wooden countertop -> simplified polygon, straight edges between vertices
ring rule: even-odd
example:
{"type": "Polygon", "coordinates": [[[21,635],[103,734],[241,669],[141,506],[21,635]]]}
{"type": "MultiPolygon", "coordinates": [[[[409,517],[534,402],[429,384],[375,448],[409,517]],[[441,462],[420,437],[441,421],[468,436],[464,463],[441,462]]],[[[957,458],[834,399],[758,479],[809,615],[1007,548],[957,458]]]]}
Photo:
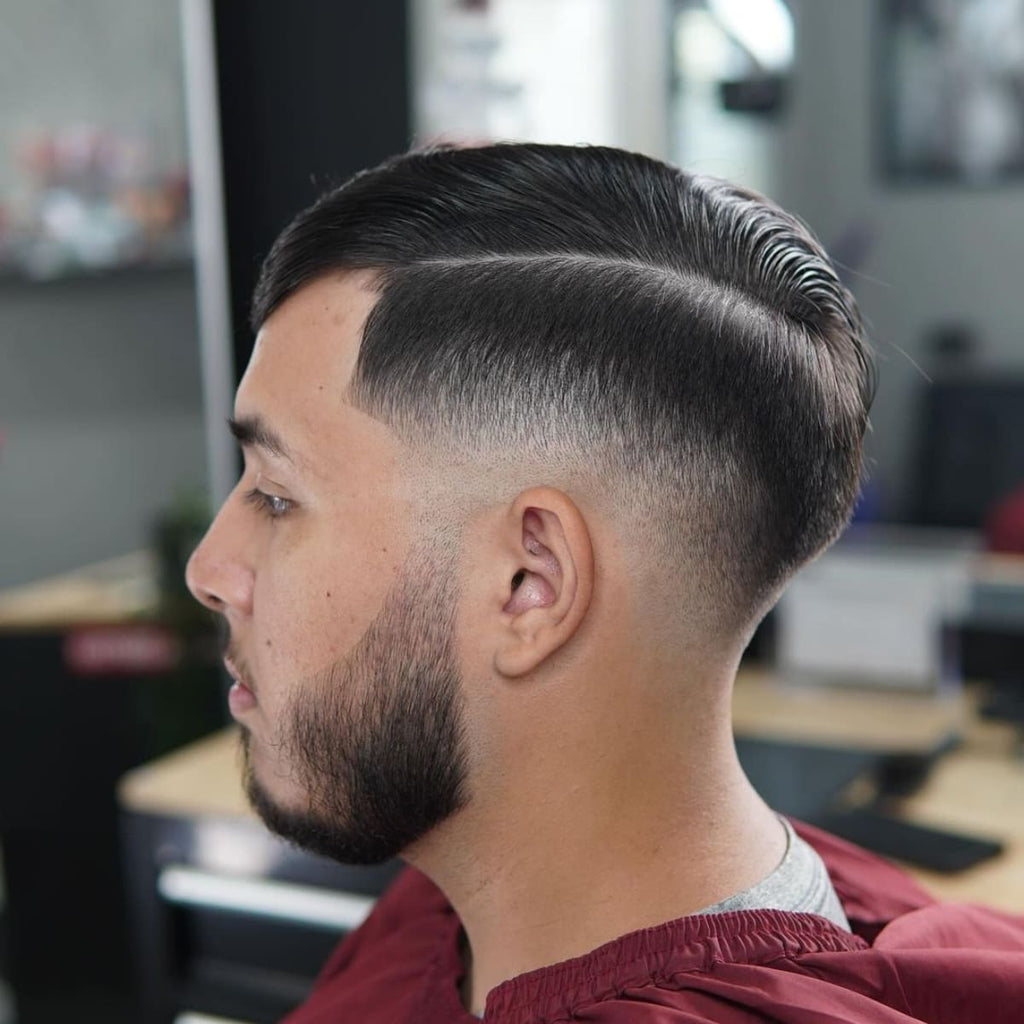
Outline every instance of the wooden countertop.
{"type": "Polygon", "coordinates": [[[0,630],[48,630],[80,625],[118,624],[149,617],[155,613],[158,602],[155,559],[149,552],[139,551],[108,560],[71,572],[0,592],[0,630]]]}
{"type": "Polygon", "coordinates": [[[793,742],[889,751],[924,752],[934,750],[949,734],[962,732],[970,716],[970,704],[960,691],[941,698],[928,694],[863,688],[815,686],[782,682],[770,671],[745,669],[739,674],[734,692],[733,717],[735,734],[793,742]]]}
{"type": "Polygon", "coordinates": [[[122,806],[130,810],[159,815],[189,817],[203,816],[256,818],[246,800],[241,782],[242,762],[238,728],[231,727],[194,742],[155,761],[132,770],[122,777],[118,789],[118,799],[122,806]]]}
{"type": "Polygon", "coordinates": [[[931,891],[945,899],[989,904],[1024,914],[1024,761],[1020,757],[1019,738],[1011,725],[978,722],[970,725],[961,747],[942,758],[934,768],[925,786],[916,795],[901,802],[900,813],[913,822],[985,837],[997,838],[1008,844],[1004,853],[962,873],[944,874],[916,868],[907,869],[931,891]]]}

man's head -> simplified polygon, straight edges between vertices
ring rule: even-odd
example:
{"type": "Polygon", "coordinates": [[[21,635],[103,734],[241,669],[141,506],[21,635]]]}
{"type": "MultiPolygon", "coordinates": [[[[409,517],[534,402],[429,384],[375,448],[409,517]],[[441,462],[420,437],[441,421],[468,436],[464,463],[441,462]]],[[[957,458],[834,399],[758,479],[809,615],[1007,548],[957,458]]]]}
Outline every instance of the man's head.
{"type": "MultiPolygon", "coordinates": [[[[830,543],[846,523],[857,490],[872,378],[856,308],[819,247],[798,222],[754,194],[638,156],[608,149],[522,145],[409,154],[356,177],[295,218],[267,256],[252,308],[259,341],[236,402],[236,429],[247,455],[247,472],[192,561],[189,582],[199,597],[228,617],[237,673],[255,689],[255,701],[234,700],[249,737],[252,790],[272,821],[293,834],[375,833],[374,856],[397,853],[468,804],[502,791],[510,750],[542,735],[562,679],[617,663],[636,664],[635,644],[723,663],[734,657],[791,574],[830,543]],[[374,807],[388,806],[409,827],[385,826],[361,799],[375,789],[374,807]],[[258,522],[252,501],[276,518],[258,522]]],[[[588,700],[623,701],[620,689],[588,700]]]]}

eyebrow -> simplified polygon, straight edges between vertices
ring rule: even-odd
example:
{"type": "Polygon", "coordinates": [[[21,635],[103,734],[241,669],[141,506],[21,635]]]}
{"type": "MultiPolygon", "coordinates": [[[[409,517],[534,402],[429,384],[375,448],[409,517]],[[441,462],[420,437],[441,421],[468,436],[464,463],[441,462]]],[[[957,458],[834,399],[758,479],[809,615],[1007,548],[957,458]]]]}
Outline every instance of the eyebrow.
{"type": "Polygon", "coordinates": [[[291,462],[295,460],[278,434],[274,432],[259,415],[228,419],[229,430],[239,444],[244,448],[257,447],[271,455],[291,462]]]}

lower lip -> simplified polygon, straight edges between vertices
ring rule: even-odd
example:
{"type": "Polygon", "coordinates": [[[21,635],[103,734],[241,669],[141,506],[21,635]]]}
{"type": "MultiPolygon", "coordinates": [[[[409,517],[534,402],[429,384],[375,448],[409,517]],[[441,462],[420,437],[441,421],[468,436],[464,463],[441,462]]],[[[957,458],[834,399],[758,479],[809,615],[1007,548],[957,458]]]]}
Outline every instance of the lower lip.
{"type": "Polygon", "coordinates": [[[251,690],[240,682],[235,681],[228,691],[228,702],[231,713],[236,716],[255,707],[257,702],[255,696],[251,690]]]}

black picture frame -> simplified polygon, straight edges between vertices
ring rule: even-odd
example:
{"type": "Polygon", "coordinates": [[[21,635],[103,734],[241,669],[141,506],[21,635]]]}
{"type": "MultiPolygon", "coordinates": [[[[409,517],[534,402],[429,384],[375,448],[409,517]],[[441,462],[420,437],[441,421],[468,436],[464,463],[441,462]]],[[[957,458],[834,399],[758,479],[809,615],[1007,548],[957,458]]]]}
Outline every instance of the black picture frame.
{"type": "Polygon", "coordinates": [[[1024,182],[1024,0],[876,0],[876,142],[882,175],[892,183],[947,183],[971,186],[984,186],[1024,182]]]}

